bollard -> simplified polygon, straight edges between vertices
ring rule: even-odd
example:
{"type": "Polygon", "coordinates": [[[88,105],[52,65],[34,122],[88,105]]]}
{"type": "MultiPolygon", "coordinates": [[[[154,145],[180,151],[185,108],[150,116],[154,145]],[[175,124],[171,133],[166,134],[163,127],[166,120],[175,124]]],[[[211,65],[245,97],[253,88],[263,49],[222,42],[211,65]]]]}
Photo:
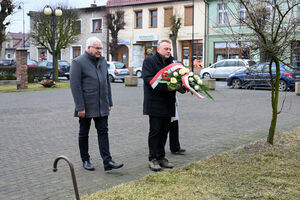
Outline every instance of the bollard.
{"type": "Polygon", "coordinates": [[[56,172],[57,170],[57,164],[60,159],[61,159],[65,160],[68,164],[70,168],[73,184],[74,189],[76,198],[76,200],[80,200],[78,189],[77,185],[76,178],[73,165],[70,161],[66,156],[60,156],[56,158],[53,164],[53,172],[56,172]]]}

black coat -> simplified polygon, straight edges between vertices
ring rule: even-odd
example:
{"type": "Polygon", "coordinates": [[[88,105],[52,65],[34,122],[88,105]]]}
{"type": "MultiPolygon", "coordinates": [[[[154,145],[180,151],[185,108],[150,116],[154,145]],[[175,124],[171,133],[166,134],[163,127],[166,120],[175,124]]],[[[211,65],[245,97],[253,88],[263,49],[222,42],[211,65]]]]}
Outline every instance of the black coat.
{"type": "Polygon", "coordinates": [[[159,52],[155,52],[157,53],[153,56],[147,57],[143,63],[142,71],[144,83],[144,97],[143,110],[143,114],[146,115],[161,117],[170,117],[175,116],[175,91],[171,92],[167,90],[167,84],[159,83],[154,90],[149,83],[152,79],[160,70],[173,62],[173,57],[169,57],[164,64],[159,52]]]}

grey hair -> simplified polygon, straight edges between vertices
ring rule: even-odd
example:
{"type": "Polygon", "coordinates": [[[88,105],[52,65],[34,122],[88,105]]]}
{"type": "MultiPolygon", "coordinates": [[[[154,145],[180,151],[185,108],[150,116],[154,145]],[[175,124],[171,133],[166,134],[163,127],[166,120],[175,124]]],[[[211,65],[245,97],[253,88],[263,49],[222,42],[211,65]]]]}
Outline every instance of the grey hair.
{"type": "Polygon", "coordinates": [[[166,42],[167,43],[171,44],[172,43],[168,40],[162,40],[158,42],[157,47],[158,48],[160,48],[162,43],[166,42]]]}
{"type": "Polygon", "coordinates": [[[95,42],[99,42],[101,45],[102,47],[102,43],[100,39],[94,36],[89,38],[86,40],[86,50],[88,50],[88,47],[93,46],[94,41],[95,42]]]}

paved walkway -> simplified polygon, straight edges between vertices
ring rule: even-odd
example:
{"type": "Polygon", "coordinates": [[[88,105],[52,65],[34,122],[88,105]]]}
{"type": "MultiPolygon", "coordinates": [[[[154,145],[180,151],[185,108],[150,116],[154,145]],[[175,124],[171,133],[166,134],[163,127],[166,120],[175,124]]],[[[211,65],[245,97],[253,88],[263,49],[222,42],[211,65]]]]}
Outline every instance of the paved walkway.
{"type": "MultiPolygon", "coordinates": [[[[46,199],[61,200],[75,198],[69,170],[66,163],[61,160],[58,165],[58,172],[52,172],[52,165],[55,158],[60,155],[64,155],[70,158],[74,165],[78,183],[80,195],[91,193],[122,183],[138,179],[152,172],[147,168],[147,145],[148,117],[142,115],[142,106],[143,92],[142,87],[126,87],[121,83],[112,83],[114,107],[109,120],[109,131],[112,157],[115,161],[126,163],[122,169],[109,172],[104,172],[98,149],[95,130],[93,126],[90,135],[90,151],[92,162],[97,170],[91,172],[84,170],[80,161],[77,140],[78,124],[77,119],[72,117],[73,113],[73,101],[69,90],[59,90],[0,94],[0,199],[11,200],[21,199],[30,200],[39,200],[46,199]]],[[[225,151],[246,143],[262,138],[266,138],[271,117],[270,91],[262,90],[238,90],[222,88],[211,92],[216,101],[207,100],[198,100],[195,96],[179,94],[180,134],[182,147],[188,149],[185,156],[171,155],[168,150],[167,156],[178,168],[192,161],[196,161],[213,154],[225,151]]],[[[282,114],[279,115],[277,130],[282,131],[300,126],[300,97],[291,92],[281,93],[281,99],[286,98],[282,114]]]]}

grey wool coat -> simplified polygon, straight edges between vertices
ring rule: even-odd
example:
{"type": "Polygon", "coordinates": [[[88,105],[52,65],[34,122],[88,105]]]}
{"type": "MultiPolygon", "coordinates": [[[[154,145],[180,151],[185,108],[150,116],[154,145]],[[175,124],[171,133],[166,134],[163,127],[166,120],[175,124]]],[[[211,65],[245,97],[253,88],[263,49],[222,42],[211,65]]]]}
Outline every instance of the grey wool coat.
{"type": "Polygon", "coordinates": [[[75,109],[74,116],[78,118],[78,111],[85,110],[86,114],[85,117],[88,118],[108,116],[109,114],[109,107],[113,106],[110,82],[108,76],[108,68],[106,60],[102,56],[97,59],[93,56],[86,52],[84,54],[74,59],[71,66],[70,73],[70,85],[75,105],[75,109]]]}

